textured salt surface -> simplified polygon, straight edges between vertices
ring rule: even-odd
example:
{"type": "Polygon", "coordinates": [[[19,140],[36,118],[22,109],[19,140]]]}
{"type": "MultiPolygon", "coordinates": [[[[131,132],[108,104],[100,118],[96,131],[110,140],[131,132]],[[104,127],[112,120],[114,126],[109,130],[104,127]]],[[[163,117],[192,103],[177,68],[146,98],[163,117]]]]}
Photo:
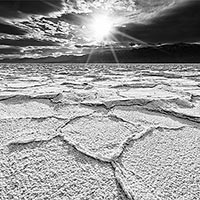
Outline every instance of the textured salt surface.
{"type": "Polygon", "coordinates": [[[199,174],[200,166],[200,146],[199,129],[186,128],[179,131],[166,130],[160,129],[155,131],[141,140],[132,142],[126,149],[118,161],[119,165],[116,167],[121,169],[126,172],[122,175],[118,169],[118,175],[124,186],[129,185],[128,192],[136,199],[146,199],[145,195],[150,195],[151,199],[198,199],[200,194],[199,174]]]}
{"type": "Polygon", "coordinates": [[[56,199],[107,199],[162,200],[194,200],[199,198],[200,194],[200,111],[200,65],[123,65],[119,66],[113,65],[64,65],[0,64],[0,199],[56,199]]]}
{"type": "Polygon", "coordinates": [[[55,138],[47,141],[31,142],[20,144],[18,143],[8,144],[8,153],[3,155],[1,159],[1,180],[0,184],[1,190],[1,198],[4,199],[121,199],[121,195],[114,177],[114,173],[110,164],[97,161],[81,153],[67,143],[60,137],[55,138]]]}

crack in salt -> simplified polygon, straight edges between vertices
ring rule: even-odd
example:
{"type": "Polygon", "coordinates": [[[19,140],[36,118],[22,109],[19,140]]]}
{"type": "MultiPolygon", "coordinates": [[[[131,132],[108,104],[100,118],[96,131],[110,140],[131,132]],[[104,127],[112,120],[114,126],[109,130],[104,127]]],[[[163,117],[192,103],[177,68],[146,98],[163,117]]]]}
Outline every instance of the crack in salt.
{"type": "Polygon", "coordinates": [[[70,119],[63,125],[62,125],[55,130],[62,129],[68,125],[69,124],[79,119],[92,116],[96,111],[95,111],[91,113],[86,115],[82,115],[76,116],[70,119]]]}
{"type": "Polygon", "coordinates": [[[156,113],[166,114],[164,115],[176,117],[183,120],[187,120],[191,122],[194,122],[199,124],[200,120],[200,118],[198,117],[188,115],[180,113],[179,113],[175,111],[170,110],[170,111],[162,109],[163,108],[154,109],[150,107],[148,107],[144,108],[148,111],[156,113]]]}

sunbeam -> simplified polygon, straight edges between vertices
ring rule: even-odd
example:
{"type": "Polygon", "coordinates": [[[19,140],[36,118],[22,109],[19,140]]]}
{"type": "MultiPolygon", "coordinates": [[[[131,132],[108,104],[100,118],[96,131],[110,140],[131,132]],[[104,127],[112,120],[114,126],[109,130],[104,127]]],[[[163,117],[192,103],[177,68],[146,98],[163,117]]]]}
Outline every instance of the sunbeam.
{"type": "Polygon", "coordinates": [[[138,42],[137,43],[145,45],[150,46],[148,43],[136,38],[122,32],[118,31],[115,32],[115,33],[120,35],[121,36],[134,41],[134,42],[138,42]]]}
{"type": "Polygon", "coordinates": [[[114,49],[112,45],[109,45],[114,58],[116,63],[119,65],[119,61],[116,54],[114,49]]]}
{"type": "MultiPolygon", "coordinates": [[[[116,63],[119,65],[119,59],[118,59],[114,49],[112,45],[111,44],[109,45],[114,58],[116,63]]],[[[110,37],[115,40],[116,38],[113,36],[110,37]]]]}
{"type": "Polygon", "coordinates": [[[94,51],[94,47],[91,48],[93,49],[91,49],[89,54],[88,55],[87,61],[86,62],[86,66],[88,64],[91,58],[94,51]]]}

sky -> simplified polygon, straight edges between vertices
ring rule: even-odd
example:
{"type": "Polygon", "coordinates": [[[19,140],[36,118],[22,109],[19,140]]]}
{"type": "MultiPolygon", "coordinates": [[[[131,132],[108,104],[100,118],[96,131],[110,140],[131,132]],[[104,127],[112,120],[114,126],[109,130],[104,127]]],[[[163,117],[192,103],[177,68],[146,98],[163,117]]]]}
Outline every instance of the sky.
{"type": "Polygon", "coordinates": [[[186,43],[200,43],[200,0],[0,0],[0,60],[6,59],[23,58],[31,58],[36,59],[40,58],[65,56],[76,56],[89,55],[94,52],[110,50],[115,51],[120,49],[139,48],[147,46],[157,46],[165,44],[186,43]]]}

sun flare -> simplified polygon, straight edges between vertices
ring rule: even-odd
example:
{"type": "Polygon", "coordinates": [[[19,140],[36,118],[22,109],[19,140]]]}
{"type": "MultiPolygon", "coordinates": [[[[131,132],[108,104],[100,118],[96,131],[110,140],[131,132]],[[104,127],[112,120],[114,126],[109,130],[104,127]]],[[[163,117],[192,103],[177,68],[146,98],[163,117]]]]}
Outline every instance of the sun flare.
{"type": "Polygon", "coordinates": [[[117,56],[116,49],[127,47],[130,45],[126,42],[123,44],[120,43],[119,37],[123,38],[127,38],[131,41],[137,43],[135,44],[149,45],[143,41],[136,38],[120,31],[118,27],[126,27],[126,18],[119,15],[120,14],[104,11],[97,11],[92,14],[91,14],[89,18],[86,20],[82,30],[83,30],[84,36],[86,41],[91,45],[87,46],[89,47],[89,51],[88,56],[86,63],[87,64],[89,63],[92,57],[92,56],[96,50],[107,51],[111,51],[112,54],[115,61],[115,62],[119,64],[119,60],[117,56]]]}
{"type": "Polygon", "coordinates": [[[89,26],[90,31],[93,38],[98,42],[102,42],[109,38],[109,37],[114,31],[114,23],[112,18],[107,15],[100,14],[102,15],[98,15],[94,16],[89,26]]]}

